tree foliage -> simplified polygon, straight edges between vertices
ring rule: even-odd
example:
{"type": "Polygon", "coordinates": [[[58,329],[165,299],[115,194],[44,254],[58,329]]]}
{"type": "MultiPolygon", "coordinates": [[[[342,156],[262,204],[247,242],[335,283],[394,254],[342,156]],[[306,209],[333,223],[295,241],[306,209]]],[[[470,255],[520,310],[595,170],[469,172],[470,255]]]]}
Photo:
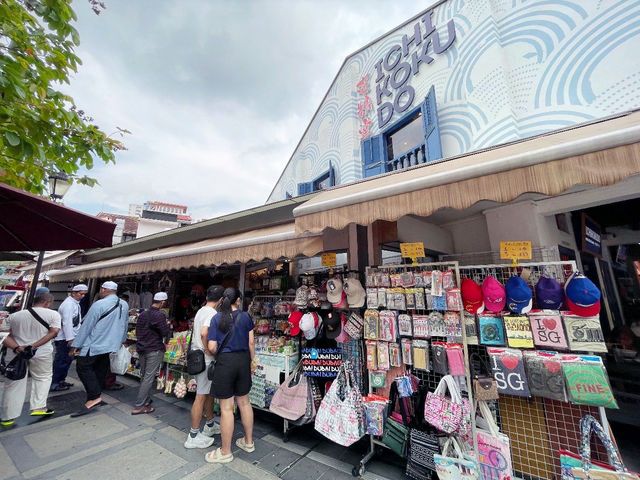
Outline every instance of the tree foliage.
{"type": "MultiPolygon", "coordinates": [[[[58,90],[62,83],[69,83],[69,77],[82,63],[73,51],[80,41],[78,33],[71,23],[76,17],[69,0],[0,0],[0,181],[36,193],[42,193],[45,189],[49,172],[61,171],[75,178],[77,182],[93,186],[97,180],[85,176],[77,177],[80,166],[90,170],[96,161],[115,162],[115,152],[125,148],[120,141],[104,133],[85,112],[77,108],[72,98],[58,90]]],[[[120,136],[128,131],[119,128],[116,133],[120,136]]]]}

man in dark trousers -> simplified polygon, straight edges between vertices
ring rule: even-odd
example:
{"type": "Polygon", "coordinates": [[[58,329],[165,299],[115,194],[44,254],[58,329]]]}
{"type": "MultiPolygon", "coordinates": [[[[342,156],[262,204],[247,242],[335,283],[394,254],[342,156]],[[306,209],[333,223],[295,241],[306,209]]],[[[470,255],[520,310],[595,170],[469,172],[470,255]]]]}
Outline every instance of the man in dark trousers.
{"type": "Polygon", "coordinates": [[[152,400],[150,394],[163,361],[165,349],[164,339],[170,336],[171,331],[166,314],[162,310],[168,298],[166,292],[159,292],[154,295],[151,307],[139,315],[136,325],[137,351],[139,356],[141,380],[138,394],[132,415],[151,413],[155,410],[151,405],[152,400]]]}

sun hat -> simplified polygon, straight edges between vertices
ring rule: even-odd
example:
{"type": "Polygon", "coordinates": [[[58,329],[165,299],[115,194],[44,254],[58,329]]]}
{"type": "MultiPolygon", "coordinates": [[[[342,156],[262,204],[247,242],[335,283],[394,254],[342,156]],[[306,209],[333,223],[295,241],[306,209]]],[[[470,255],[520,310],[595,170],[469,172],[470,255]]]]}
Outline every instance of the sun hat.
{"type": "Polygon", "coordinates": [[[511,276],[508,280],[505,286],[507,301],[507,306],[510,311],[517,314],[529,313],[532,308],[532,301],[533,295],[531,289],[525,280],[519,276],[511,276]]]}
{"type": "Polygon", "coordinates": [[[346,294],[349,307],[356,308],[360,308],[364,306],[365,301],[366,297],[366,293],[361,283],[358,279],[354,278],[348,278],[344,280],[344,284],[343,288],[346,294]]]}
{"type": "Polygon", "coordinates": [[[88,286],[84,284],[77,284],[70,290],[73,292],[87,292],[88,290],[88,286]]]}
{"type": "Polygon", "coordinates": [[[299,311],[291,312],[288,318],[289,326],[290,326],[289,333],[292,336],[296,336],[300,334],[300,323],[303,316],[303,312],[299,311]]]}
{"type": "Polygon", "coordinates": [[[464,278],[461,284],[461,292],[464,308],[468,312],[472,314],[482,313],[485,308],[482,291],[481,287],[473,280],[468,278],[464,278]]]}
{"type": "Polygon", "coordinates": [[[327,281],[327,299],[333,304],[340,303],[343,291],[343,284],[341,279],[337,278],[332,278],[327,281]]]}
{"type": "Polygon", "coordinates": [[[117,283],[116,283],[112,281],[105,281],[101,286],[101,288],[109,290],[117,291],[118,287],[117,283]]]}
{"type": "Polygon", "coordinates": [[[153,300],[157,302],[160,301],[166,301],[168,298],[168,296],[166,292],[159,292],[154,295],[153,300]]]}
{"type": "Polygon", "coordinates": [[[600,311],[600,303],[601,293],[597,286],[588,278],[576,270],[569,278],[565,284],[565,293],[567,305],[570,311],[579,316],[588,317],[598,315],[600,311]]]}
{"type": "Polygon", "coordinates": [[[542,276],[537,283],[535,287],[537,305],[540,309],[547,310],[560,310],[564,302],[564,292],[562,287],[558,281],[552,277],[542,276]]]}
{"type": "Polygon", "coordinates": [[[485,309],[491,312],[498,313],[505,309],[504,308],[506,303],[506,295],[505,288],[494,276],[487,276],[483,282],[482,287],[485,309]]]}

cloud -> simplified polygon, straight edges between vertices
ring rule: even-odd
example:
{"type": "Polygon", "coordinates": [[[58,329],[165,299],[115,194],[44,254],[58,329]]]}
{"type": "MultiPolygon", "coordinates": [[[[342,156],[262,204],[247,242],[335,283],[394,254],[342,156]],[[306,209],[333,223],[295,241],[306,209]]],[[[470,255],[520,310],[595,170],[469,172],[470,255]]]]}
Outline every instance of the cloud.
{"type": "Polygon", "coordinates": [[[108,0],[106,11],[95,17],[83,0],[74,2],[82,43],[77,52],[84,62],[68,90],[80,107],[90,113],[105,131],[112,132],[117,125],[133,131],[125,140],[128,150],[118,154],[116,165],[99,165],[89,173],[101,182],[94,189],[74,185],[65,199],[66,205],[96,214],[99,210],[127,212],[129,203],[141,203],[147,200],[162,200],[189,205],[193,218],[204,218],[263,204],[345,57],[428,6],[405,2],[390,3],[379,0],[336,1],[216,1],[200,2],[108,0]]]}

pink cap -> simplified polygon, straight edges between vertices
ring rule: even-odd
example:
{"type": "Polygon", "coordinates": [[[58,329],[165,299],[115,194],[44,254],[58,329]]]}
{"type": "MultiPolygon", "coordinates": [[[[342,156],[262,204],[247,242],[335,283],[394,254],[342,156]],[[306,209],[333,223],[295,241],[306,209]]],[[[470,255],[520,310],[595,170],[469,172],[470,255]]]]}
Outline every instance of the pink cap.
{"type": "Polygon", "coordinates": [[[505,288],[494,276],[487,276],[483,282],[482,286],[485,308],[489,311],[496,313],[503,311],[506,304],[506,293],[505,288]]]}

